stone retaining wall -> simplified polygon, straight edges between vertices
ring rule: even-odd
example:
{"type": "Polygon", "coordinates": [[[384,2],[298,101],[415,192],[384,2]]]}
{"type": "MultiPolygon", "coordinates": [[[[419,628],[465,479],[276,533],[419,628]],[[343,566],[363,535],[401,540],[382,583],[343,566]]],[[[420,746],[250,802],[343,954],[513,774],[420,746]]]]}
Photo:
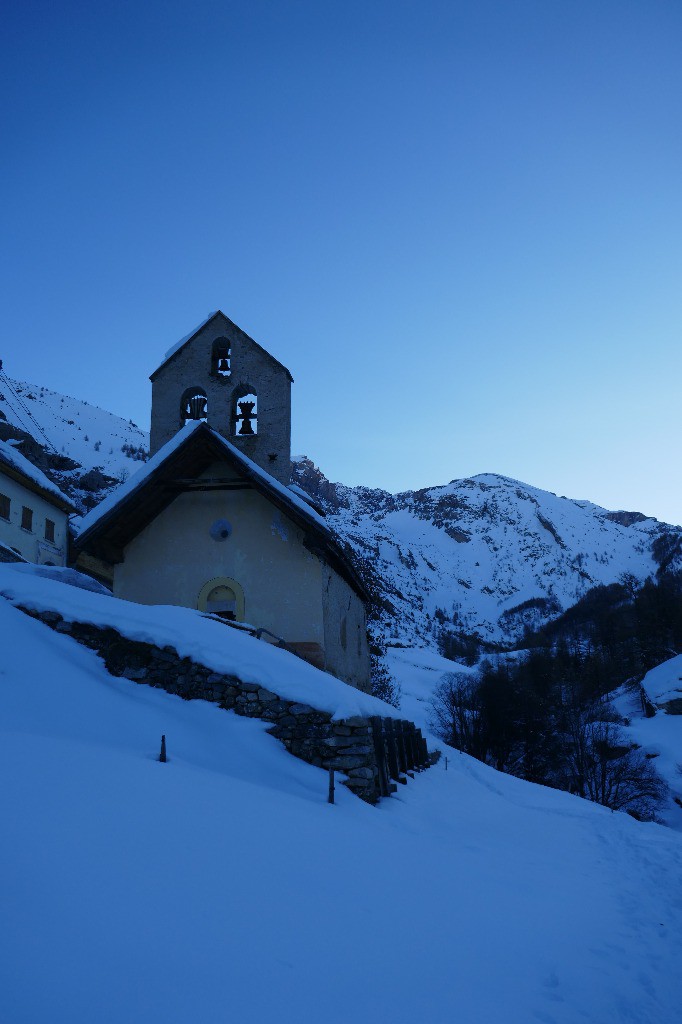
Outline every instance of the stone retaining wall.
{"type": "Polygon", "coordinates": [[[252,683],[246,683],[235,677],[218,673],[187,658],[183,658],[170,646],[160,648],[151,644],[129,640],[113,629],[67,621],[55,611],[37,612],[21,607],[24,612],[97,652],[112,675],[159,688],[187,699],[204,699],[246,717],[262,719],[273,724],[268,731],[282,742],[292,754],[313,765],[342,772],[348,777],[343,783],[365,801],[375,804],[386,788],[380,775],[381,754],[377,757],[370,719],[352,718],[341,721],[332,721],[331,715],[307,705],[283,699],[277,694],[252,683]]]}

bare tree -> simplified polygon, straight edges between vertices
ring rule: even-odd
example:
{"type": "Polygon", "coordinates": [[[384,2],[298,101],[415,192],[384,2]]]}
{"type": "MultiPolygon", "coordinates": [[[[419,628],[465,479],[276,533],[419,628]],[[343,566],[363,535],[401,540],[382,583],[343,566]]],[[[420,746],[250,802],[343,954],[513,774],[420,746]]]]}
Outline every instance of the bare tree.
{"type": "Polygon", "coordinates": [[[437,735],[452,746],[481,759],[485,759],[485,745],[483,737],[483,723],[478,681],[472,682],[471,677],[463,673],[450,672],[445,675],[441,684],[435,691],[432,703],[432,726],[437,735]]]}
{"type": "Polygon", "coordinates": [[[616,722],[595,719],[583,710],[573,717],[567,751],[567,760],[573,783],[569,788],[580,795],[615,810],[623,810],[642,820],[652,820],[669,788],[639,747],[629,742],[616,722]]]}

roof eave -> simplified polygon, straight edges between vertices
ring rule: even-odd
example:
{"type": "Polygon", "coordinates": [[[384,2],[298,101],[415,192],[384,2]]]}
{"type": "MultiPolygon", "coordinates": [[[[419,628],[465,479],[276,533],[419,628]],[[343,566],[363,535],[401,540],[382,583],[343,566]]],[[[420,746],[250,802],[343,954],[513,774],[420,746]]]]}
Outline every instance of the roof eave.
{"type": "MultiPolygon", "coordinates": [[[[246,458],[205,424],[201,424],[151,473],[141,481],[139,486],[128,492],[89,529],[74,540],[74,548],[78,551],[101,548],[112,544],[119,548],[119,541],[108,536],[112,523],[125,514],[125,509],[136,506],[142,492],[157,483],[163,472],[174,461],[179,461],[186,452],[188,446],[204,442],[209,448],[211,454],[229,461],[263,494],[306,533],[313,533],[329,561],[346,580],[363,600],[367,601],[369,596],[354,567],[334,536],[324,524],[317,522],[313,515],[299,507],[277,488],[274,481],[272,487],[260,473],[254,471],[246,458]]],[[[150,521],[174,500],[175,495],[170,494],[167,502],[158,502],[155,510],[150,509],[150,521]]]]}
{"type": "Polygon", "coordinates": [[[6,461],[0,457],[0,469],[17,482],[21,483],[25,487],[62,511],[68,514],[77,512],[77,506],[65,495],[58,495],[34,481],[31,477],[13,464],[6,461]]]}

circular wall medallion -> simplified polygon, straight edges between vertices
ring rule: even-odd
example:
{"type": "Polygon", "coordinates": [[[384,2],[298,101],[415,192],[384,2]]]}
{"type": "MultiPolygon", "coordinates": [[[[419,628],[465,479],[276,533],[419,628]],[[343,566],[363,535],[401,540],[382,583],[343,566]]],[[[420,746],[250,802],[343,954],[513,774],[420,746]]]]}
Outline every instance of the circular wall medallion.
{"type": "Polygon", "coordinates": [[[219,519],[214,522],[210,528],[210,536],[216,541],[223,541],[229,538],[232,531],[231,523],[224,519],[219,519]]]}

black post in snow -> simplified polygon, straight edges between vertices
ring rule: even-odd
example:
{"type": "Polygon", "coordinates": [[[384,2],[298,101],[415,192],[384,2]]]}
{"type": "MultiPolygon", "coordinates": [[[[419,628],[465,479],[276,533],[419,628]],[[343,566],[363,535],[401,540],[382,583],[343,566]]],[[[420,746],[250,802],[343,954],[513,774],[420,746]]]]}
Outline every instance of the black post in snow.
{"type": "Polygon", "coordinates": [[[329,772],[329,779],[328,802],[330,804],[335,804],[335,790],[334,773],[334,769],[330,767],[329,772]]]}
{"type": "Polygon", "coordinates": [[[167,761],[166,748],[166,738],[164,733],[161,738],[161,748],[159,757],[159,761],[164,763],[167,761]]]}

